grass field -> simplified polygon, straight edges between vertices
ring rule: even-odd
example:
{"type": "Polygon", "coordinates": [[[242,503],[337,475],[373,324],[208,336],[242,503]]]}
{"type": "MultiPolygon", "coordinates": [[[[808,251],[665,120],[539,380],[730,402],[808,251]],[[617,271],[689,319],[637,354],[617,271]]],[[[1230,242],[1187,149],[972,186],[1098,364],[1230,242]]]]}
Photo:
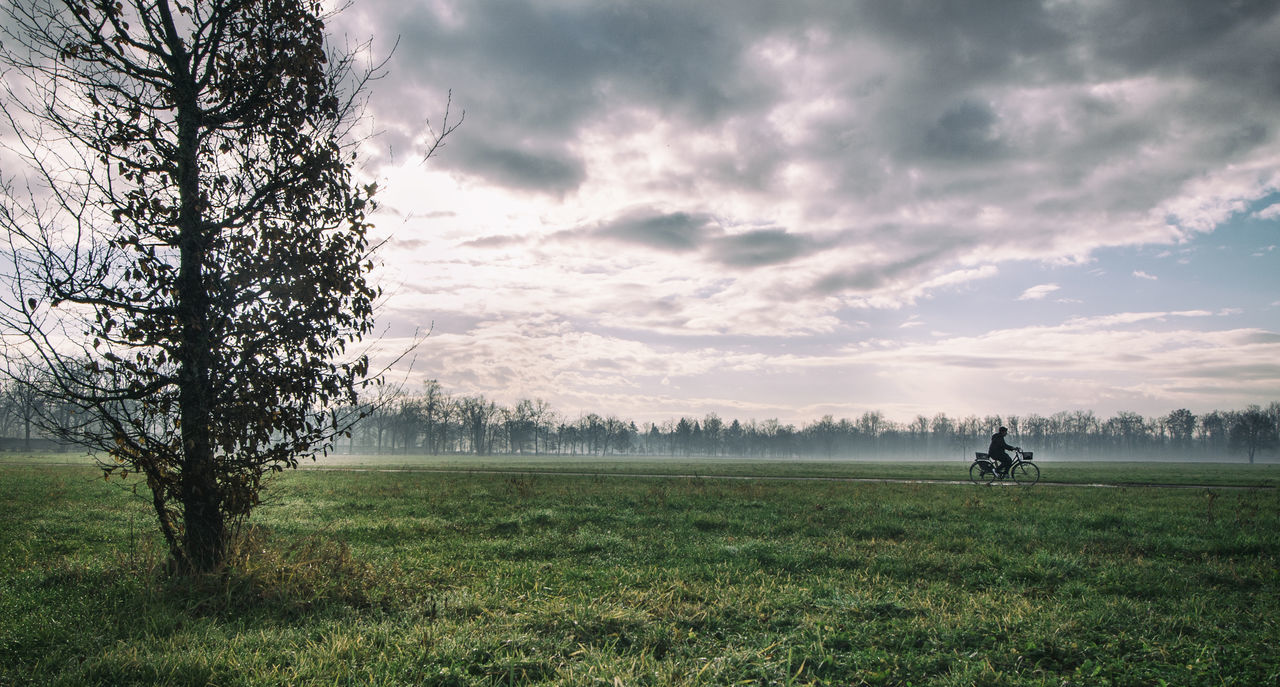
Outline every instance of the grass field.
{"type": "MultiPolygon", "coordinates": [[[[254,520],[235,572],[197,583],[165,577],[160,546],[145,501],[129,492],[134,483],[104,482],[88,466],[0,463],[0,685],[723,685],[727,684],[932,685],[1265,685],[1280,682],[1280,496],[1275,489],[1097,488],[1072,487],[994,488],[949,484],[534,475],[527,464],[470,463],[470,470],[516,468],[507,474],[424,471],[463,467],[442,459],[407,472],[301,470],[278,478],[254,520]]],[[[963,465],[796,465],[725,461],[714,468],[655,460],[672,473],[963,479],[963,465]]],[[[1160,465],[1141,467],[1144,482],[1273,485],[1275,466],[1160,465]]],[[[1098,482],[1115,465],[1043,464],[1044,480],[1098,482]]],[[[542,471],[578,472],[575,463],[537,461],[542,471]]],[[[613,472],[653,472],[653,464],[632,461],[613,472]]]]}

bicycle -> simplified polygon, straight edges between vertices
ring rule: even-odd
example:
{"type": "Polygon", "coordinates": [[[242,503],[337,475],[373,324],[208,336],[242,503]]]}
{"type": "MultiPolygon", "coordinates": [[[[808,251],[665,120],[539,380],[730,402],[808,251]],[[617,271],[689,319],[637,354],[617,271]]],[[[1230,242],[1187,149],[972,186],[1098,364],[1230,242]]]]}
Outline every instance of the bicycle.
{"type": "Polygon", "coordinates": [[[1032,462],[1033,452],[1015,449],[1013,458],[1006,472],[1000,472],[997,461],[985,453],[979,452],[975,453],[975,459],[969,468],[970,479],[976,484],[982,484],[989,485],[998,480],[1012,479],[1016,484],[1028,486],[1033,485],[1038,482],[1040,475],[1038,467],[1032,462]]]}

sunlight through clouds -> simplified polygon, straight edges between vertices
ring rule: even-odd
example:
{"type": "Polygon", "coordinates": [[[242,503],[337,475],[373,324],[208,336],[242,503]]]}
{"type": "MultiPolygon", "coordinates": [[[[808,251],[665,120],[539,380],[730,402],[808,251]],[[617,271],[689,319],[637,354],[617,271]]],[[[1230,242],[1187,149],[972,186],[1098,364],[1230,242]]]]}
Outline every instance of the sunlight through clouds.
{"type": "Polygon", "coordinates": [[[1280,41],[1280,14],[1272,4],[1214,9],[1217,4],[978,3],[963,11],[927,3],[707,3],[401,2],[365,0],[338,16],[337,30],[401,40],[368,108],[381,134],[365,144],[368,174],[384,187],[379,214],[389,333],[436,324],[414,375],[436,377],[458,393],[483,393],[508,404],[524,394],[638,417],[741,409],[795,419],[819,409],[957,413],[1002,402],[972,394],[989,379],[1036,390],[1004,402],[1047,413],[1077,406],[1164,413],[1173,407],[1280,398],[1280,375],[1248,359],[1260,350],[1239,340],[1280,330],[1280,315],[1256,294],[1280,287],[1275,238],[1280,218],[1280,93],[1268,78],[1267,57],[1280,41]],[[439,126],[449,94],[466,121],[434,159],[421,161],[427,121],[439,126]],[[1141,358],[1122,366],[1108,354],[1119,346],[1141,358]],[[1214,343],[1229,366],[1197,354],[1214,343]],[[1251,273],[1230,266],[1234,255],[1251,257],[1251,273]],[[1129,330],[1145,321],[1160,325],[1146,333],[1129,330]],[[1222,373],[1242,376],[1233,392],[1222,373]],[[1002,319],[1021,317],[1018,335],[1002,319]]]}

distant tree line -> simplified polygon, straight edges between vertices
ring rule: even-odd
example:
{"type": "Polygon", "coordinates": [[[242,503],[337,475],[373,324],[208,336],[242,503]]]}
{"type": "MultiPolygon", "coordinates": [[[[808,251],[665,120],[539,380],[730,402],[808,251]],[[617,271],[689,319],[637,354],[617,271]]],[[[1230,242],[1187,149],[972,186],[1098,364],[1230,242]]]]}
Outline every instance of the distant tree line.
{"type": "MultiPolygon", "coordinates": [[[[1105,419],[1085,410],[1065,411],[1050,415],[918,416],[906,423],[892,421],[878,411],[865,412],[856,418],[838,418],[828,415],[799,426],[774,419],[723,419],[714,413],[641,424],[618,416],[589,413],[568,417],[540,399],[523,399],[508,407],[478,395],[453,395],[432,379],[416,392],[394,389],[360,407],[346,410],[365,415],[335,447],[341,452],[391,455],[499,454],[593,456],[618,455],[702,457],[793,458],[961,458],[985,449],[990,436],[1000,425],[1009,427],[1013,443],[1047,458],[1099,459],[1254,460],[1277,454],[1280,402],[1237,410],[1213,411],[1197,415],[1183,408],[1155,418],[1124,411],[1105,419]]],[[[0,388],[0,450],[40,450],[55,446],[41,423],[56,422],[66,414],[11,381],[0,388]]]]}
{"type": "Polygon", "coordinates": [[[1280,422],[1280,403],[1197,415],[1182,408],[1156,418],[1123,411],[1105,420],[1091,411],[1065,411],[1047,415],[974,416],[920,415],[906,423],[891,421],[878,411],[865,412],[856,418],[839,418],[829,415],[799,426],[774,419],[724,419],[713,413],[700,417],[677,417],[664,422],[639,424],[626,418],[593,412],[571,417],[559,413],[542,399],[523,399],[508,407],[477,395],[451,395],[434,379],[415,393],[397,390],[365,409],[367,415],[337,447],[354,453],[419,454],[632,455],[773,458],[960,458],[985,449],[991,435],[1000,425],[1009,427],[1015,445],[1049,456],[1091,459],[1246,459],[1251,462],[1274,451],[1280,422]]]}
{"type": "MultiPolygon", "coordinates": [[[[56,437],[56,432],[50,431],[50,425],[69,425],[72,409],[69,404],[52,403],[37,392],[30,379],[17,379],[5,380],[0,377],[0,451],[67,451],[72,447],[56,437]]],[[[30,378],[32,371],[25,370],[16,374],[30,378]]]]}

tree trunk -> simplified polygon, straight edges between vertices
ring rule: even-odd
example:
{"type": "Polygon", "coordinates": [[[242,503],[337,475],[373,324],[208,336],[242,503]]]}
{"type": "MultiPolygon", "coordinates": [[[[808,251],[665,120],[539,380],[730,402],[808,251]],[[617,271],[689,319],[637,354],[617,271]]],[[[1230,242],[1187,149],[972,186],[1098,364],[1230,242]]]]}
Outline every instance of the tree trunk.
{"type": "Polygon", "coordinates": [[[183,476],[184,546],[188,565],[193,571],[206,572],[214,570],[222,563],[225,550],[225,522],[214,476],[215,472],[211,454],[206,461],[189,453],[183,476]]]}
{"type": "Polygon", "coordinates": [[[182,332],[179,350],[179,412],[183,459],[180,495],[184,524],[183,543],[187,565],[199,572],[211,571],[222,563],[225,547],[225,526],[217,480],[213,439],[211,435],[212,413],[216,400],[210,379],[212,364],[212,333],[210,329],[210,299],[206,282],[206,263],[209,241],[200,205],[199,132],[202,113],[186,55],[163,2],[161,8],[171,41],[178,128],[177,179],[179,194],[178,224],[179,272],[177,281],[176,310],[182,332]]]}

